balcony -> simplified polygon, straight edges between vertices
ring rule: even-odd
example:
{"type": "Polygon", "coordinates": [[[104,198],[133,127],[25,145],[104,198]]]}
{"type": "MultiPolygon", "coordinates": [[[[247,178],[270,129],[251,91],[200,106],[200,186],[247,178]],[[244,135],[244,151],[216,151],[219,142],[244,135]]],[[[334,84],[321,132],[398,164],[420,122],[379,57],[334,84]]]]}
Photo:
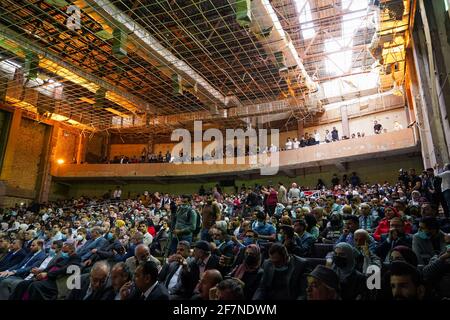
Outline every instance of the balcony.
{"type": "MultiPolygon", "coordinates": [[[[347,162],[405,154],[420,150],[419,149],[412,129],[404,129],[399,131],[328,143],[292,150],[279,152],[279,171],[337,164],[347,162]]],[[[248,157],[245,157],[245,164],[215,164],[208,160],[203,163],[182,164],[160,163],[116,164],[71,164],[53,165],[52,174],[56,180],[110,180],[114,179],[133,180],[157,180],[161,178],[187,179],[204,176],[225,176],[255,173],[259,172],[261,164],[250,164],[248,157]]]]}

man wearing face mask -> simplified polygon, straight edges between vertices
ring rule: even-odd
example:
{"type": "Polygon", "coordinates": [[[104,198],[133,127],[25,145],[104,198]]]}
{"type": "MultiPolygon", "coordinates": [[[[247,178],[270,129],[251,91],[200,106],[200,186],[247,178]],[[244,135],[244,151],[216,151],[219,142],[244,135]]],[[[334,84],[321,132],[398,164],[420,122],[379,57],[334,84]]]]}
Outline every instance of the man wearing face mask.
{"type": "Polygon", "coordinates": [[[191,197],[188,195],[182,195],[182,203],[177,209],[175,213],[176,214],[172,213],[171,231],[172,235],[172,240],[170,245],[169,254],[175,253],[178,242],[183,240],[191,243],[193,239],[193,234],[196,229],[197,221],[197,212],[192,208],[191,203],[191,197]]]}
{"type": "Polygon", "coordinates": [[[65,243],[62,248],[60,256],[51,261],[44,270],[35,274],[34,280],[25,280],[19,283],[10,296],[10,300],[55,300],[58,294],[58,290],[56,280],[67,275],[67,268],[72,265],[79,266],[81,265],[80,257],[76,254],[74,246],[72,243],[65,243]]]}
{"type": "Polygon", "coordinates": [[[219,270],[224,276],[229,272],[231,267],[234,260],[234,254],[233,247],[234,249],[234,244],[227,233],[226,226],[226,221],[219,221],[216,225],[212,230],[213,237],[216,250],[215,249],[216,253],[219,257],[219,270]]]}
{"type": "Polygon", "coordinates": [[[202,223],[202,227],[200,236],[201,240],[205,240],[211,242],[212,240],[209,234],[210,229],[216,222],[220,220],[220,208],[214,200],[212,194],[208,193],[206,202],[201,210],[202,223]]]}
{"type": "Polygon", "coordinates": [[[434,256],[440,254],[446,250],[445,233],[440,230],[438,220],[434,217],[425,217],[420,221],[419,226],[419,231],[413,236],[412,245],[412,249],[417,255],[419,264],[428,264],[429,260],[434,256]]]}
{"type": "Polygon", "coordinates": [[[256,221],[253,222],[251,227],[258,235],[257,244],[260,246],[263,253],[263,257],[265,257],[267,253],[267,248],[270,242],[274,242],[276,239],[276,230],[273,225],[266,222],[266,214],[261,207],[256,213],[256,221]]]}
{"type": "Polygon", "coordinates": [[[287,249],[282,244],[274,243],[269,250],[269,258],[263,264],[262,269],[264,270],[262,278],[258,288],[253,296],[253,300],[291,300],[306,298],[306,289],[307,285],[306,276],[310,270],[306,260],[294,255],[289,255],[287,249]]]}
{"type": "Polygon", "coordinates": [[[261,255],[260,250],[258,246],[254,244],[250,244],[245,248],[243,262],[239,264],[230,272],[229,276],[236,278],[240,280],[245,284],[244,289],[244,295],[246,300],[251,300],[259,284],[263,274],[263,270],[260,268],[261,262],[261,255]]]}
{"type": "Polygon", "coordinates": [[[116,228],[111,228],[105,236],[108,242],[105,247],[96,250],[94,254],[90,258],[92,264],[98,261],[103,260],[108,260],[112,262],[122,261],[125,254],[125,250],[122,244],[117,237],[119,230],[116,230],[116,228]]]}

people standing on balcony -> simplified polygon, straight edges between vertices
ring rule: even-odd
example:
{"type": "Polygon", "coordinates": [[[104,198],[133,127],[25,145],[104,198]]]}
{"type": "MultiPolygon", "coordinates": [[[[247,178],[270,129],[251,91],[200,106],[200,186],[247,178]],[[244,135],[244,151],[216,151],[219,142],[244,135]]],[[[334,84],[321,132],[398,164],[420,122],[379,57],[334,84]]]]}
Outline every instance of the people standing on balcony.
{"type": "Polygon", "coordinates": [[[397,121],[395,121],[394,124],[394,131],[398,131],[403,129],[403,126],[397,121]]]}
{"type": "Polygon", "coordinates": [[[306,146],[307,144],[307,139],[306,141],[305,136],[302,136],[300,142],[300,147],[302,148],[306,146]]]}
{"type": "Polygon", "coordinates": [[[381,124],[379,124],[375,119],[374,124],[374,133],[377,134],[381,134],[382,132],[382,130],[383,128],[381,124]]]}
{"type": "Polygon", "coordinates": [[[333,141],[337,141],[339,140],[339,136],[338,131],[335,126],[334,128],[333,126],[333,130],[331,131],[332,141],[335,142],[333,141]]]}
{"type": "Polygon", "coordinates": [[[309,135],[309,140],[308,138],[307,144],[308,146],[312,146],[316,144],[316,141],[313,135],[311,135],[313,134],[309,135]]]}
{"type": "Polygon", "coordinates": [[[351,139],[357,138],[356,137],[354,132],[352,135],[351,133],[351,139]]]}
{"type": "Polygon", "coordinates": [[[297,138],[294,138],[293,145],[293,149],[298,149],[300,146],[300,140],[299,142],[297,138]]]}
{"type": "Polygon", "coordinates": [[[293,145],[292,141],[290,137],[289,136],[285,145],[286,146],[286,150],[290,150],[293,149],[293,145]]]}
{"type": "Polygon", "coordinates": [[[325,135],[325,142],[328,143],[332,142],[332,135],[330,131],[328,130],[326,130],[325,135]]]}
{"type": "Polygon", "coordinates": [[[274,153],[277,152],[277,147],[273,144],[271,144],[270,150],[269,148],[270,153],[274,153]]]}
{"type": "Polygon", "coordinates": [[[357,132],[357,138],[361,138],[362,137],[360,132],[357,132]]]}
{"type": "Polygon", "coordinates": [[[313,131],[315,132],[314,136],[315,142],[316,144],[320,144],[321,139],[320,135],[317,130],[313,131]]]}

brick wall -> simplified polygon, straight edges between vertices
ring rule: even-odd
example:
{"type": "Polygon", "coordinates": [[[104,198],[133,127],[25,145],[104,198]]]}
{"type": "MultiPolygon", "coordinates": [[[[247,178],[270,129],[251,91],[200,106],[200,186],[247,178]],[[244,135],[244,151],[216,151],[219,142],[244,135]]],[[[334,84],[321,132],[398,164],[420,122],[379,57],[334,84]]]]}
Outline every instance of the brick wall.
{"type": "Polygon", "coordinates": [[[95,163],[99,162],[102,157],[103,148],[105,148],[104,143],[104,137],[101,135],[97,134],[92,137],[88,137],[87,140],[87,144],[85,161],[89,163],[95,163]]]}
{"type": "Polygon", "coordinates": [[[77,150],[78,146],[77,141],[78,143],[78,137],[75,133],[65,130],[61,128],[58,132],[56,145],[54,152],[54,160],[62,159],[66,163],[73,163],[76,159],[77,150]]]}
{"type": "Polygon", "coordinates": [[[16,149],[14,155],[14,160],[12,165],[10,179],[7,183],[13,188],[18,188],[29,191],[35,191],[38,179],[40,163],[45,141],[46,125],[24,118],[22,118],[20,128],[20,135],[19,135],[13,139],[17,139],[16,149]]]}

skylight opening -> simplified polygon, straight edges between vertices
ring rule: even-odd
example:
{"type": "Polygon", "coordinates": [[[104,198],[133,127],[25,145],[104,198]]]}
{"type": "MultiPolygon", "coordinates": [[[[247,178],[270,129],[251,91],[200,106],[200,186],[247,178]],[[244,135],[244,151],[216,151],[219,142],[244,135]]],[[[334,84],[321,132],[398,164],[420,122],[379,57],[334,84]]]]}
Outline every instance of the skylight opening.
{"type": "Polygon", "coordinates": [[[313,19],[311,11],[311,8],[308,0],[295,0],[296,6],[299,13],[299,20],[301,24],[301,29],[303,38],[306,39],[310,39],[314,37],[316,33],[314,26],[313,19]]]}
{"type": "Polygon", "coordinates": [[[342,0],[342,8],[345,10],[356,11],[366,9],[368,8],[368,0],[342,0]]]}

